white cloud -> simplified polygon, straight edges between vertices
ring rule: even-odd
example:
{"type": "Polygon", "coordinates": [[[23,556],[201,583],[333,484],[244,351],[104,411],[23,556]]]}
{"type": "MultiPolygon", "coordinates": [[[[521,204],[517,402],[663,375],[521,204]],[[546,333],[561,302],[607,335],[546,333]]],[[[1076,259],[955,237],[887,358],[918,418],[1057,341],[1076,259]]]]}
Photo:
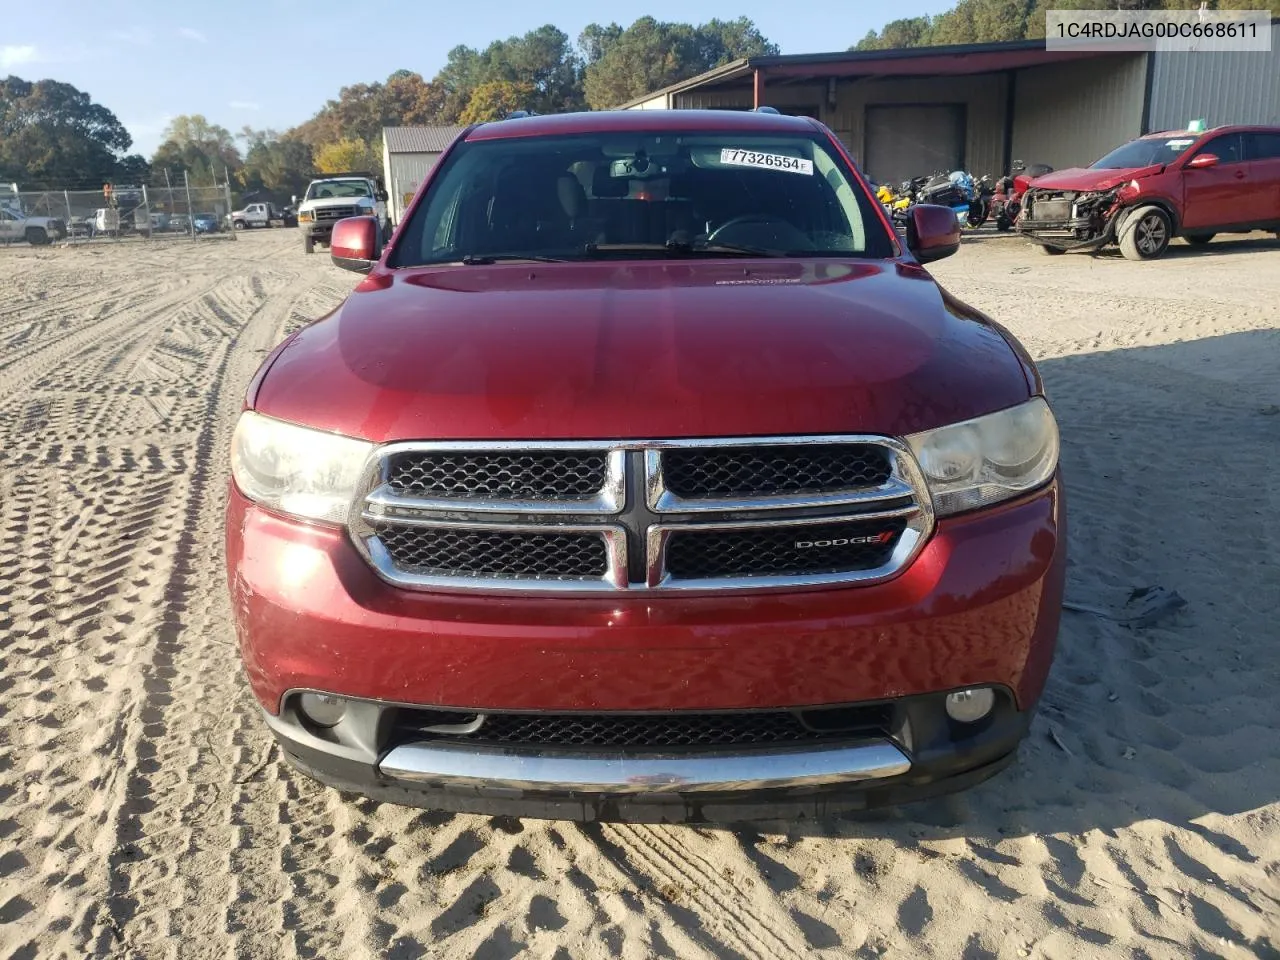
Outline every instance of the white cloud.
{"type": "Polygon", "coordinates": [[[256,102],[234,100],[229,102],[228,106],[233,109],[238,110],[256,111],[261,110],[261,104],[256,102]]]}
{"type": "Polygon", "coordinates": [[[113,40],[138,46],[150,46],[154,40],[153,32],[143,27],[130,27],[123,29],[113,30],[109,35],[113,40]]]}
{"type": "Polygon", "coordinates": [[[0,47],[0,69],[7,70],[22,65],[38,62],[40,58],[37,48],[33,45],[5,45],[0,47]]]}
{"type": "Polygon", "coordinates": [[[207,38],[203,32],[194,28],[188,27],[183,27],[178,29],[178,35],[188,40],[200,43],[207,43],[207,38]]]}

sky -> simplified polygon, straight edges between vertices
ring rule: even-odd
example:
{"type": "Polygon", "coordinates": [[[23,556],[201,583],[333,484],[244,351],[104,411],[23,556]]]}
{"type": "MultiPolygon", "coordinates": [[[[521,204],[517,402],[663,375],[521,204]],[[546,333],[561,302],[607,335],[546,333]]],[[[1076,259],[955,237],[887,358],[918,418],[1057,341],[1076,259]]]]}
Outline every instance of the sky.
{"type": "Polygon", "coordinates": [[[344,85],[382,80],[395,70],[407,67],[429,79],[443,64],[450,49],[460,44],[482,48],[490,42],[552,23],[573,38],[590,22],[629,24],[644,14],[666,21],[693,22],[748,16],[785,54],[843,50],[889,20],[945,10],[953,4],[947,0],[899,0],[892,4],[854,0],[805,8],[773,0],[654,0],[629,8],[584,0],[488,0],[484,4],[441,0],[388,0],[380,4],[333,0],[49,0],[40,3],[3,0],[0,21],[0,77],[14,74],[30,81],[49,78],[71,83],[114,112],[134,136],[133,152],[152,155],[170,118],[179,114],[201,114],[236,133],[243,127],[286,129],[309,118],[344,85]]]}

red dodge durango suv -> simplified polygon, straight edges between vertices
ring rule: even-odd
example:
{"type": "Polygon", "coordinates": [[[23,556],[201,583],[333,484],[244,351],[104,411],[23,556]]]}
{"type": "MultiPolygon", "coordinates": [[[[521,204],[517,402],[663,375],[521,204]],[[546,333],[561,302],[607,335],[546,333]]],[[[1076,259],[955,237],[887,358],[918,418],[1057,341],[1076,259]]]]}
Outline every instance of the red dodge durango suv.
{"type": "Polygon", "coordinates": [[[340,221],[332,238],[333,261],[368,274],[339,309],[288,337],[254,375],[234,437],[226,532],[228,575],[243,662],[267,724],[297,768],[334,787],[396,802],[452,810],[579,819],[724,820],[811,816],[919,798],[977,783],[1008,763],[1026,732],[1053,657],[1064,580],[1066,543],[1057,428],[1036,369],[1010,333],[941,289],[921,264],[956,252],[960,232],[950,209],[917,206],[900,240],[840,142],[819,122],[758,111],[639,111],[513,118],[466,129],[441,158],[385,250],[372,217],[340,221]]]}

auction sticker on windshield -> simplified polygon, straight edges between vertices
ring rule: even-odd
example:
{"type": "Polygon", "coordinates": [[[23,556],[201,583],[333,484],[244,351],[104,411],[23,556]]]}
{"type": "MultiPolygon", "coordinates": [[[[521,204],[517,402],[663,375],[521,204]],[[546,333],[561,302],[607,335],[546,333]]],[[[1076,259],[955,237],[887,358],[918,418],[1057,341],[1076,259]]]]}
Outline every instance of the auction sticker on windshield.
{"type": "Polygon", "coordinates": [[[723,148],[721,154],[721,164],[761,168],[808,175],[812,175],[814,171],[812,160],[783,155],[762,153],[733,148],[723,148]]]}

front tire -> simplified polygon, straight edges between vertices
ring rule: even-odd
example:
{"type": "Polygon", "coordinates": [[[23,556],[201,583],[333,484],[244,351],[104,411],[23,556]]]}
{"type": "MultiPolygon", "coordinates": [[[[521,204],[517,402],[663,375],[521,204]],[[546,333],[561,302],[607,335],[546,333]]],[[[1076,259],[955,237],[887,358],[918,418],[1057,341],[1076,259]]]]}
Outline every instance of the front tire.
{"type": "Polygon", "coordinates": [[[1121,253],[1126,259],[1141,261],[1153,260],[1164,254],[1171,238],[1172,226],[1169,216],[1160,207],[1144,206],[1133,211],[1121,224],[1118,240],[1121,253]]]}
{"type": "Polygon", "coordinates": [[[242,230],[246,229],[246,223],[242,220],[235,220],[233,224],[234,229],[242,231],[242,230]]]}
{"type": "Polygon", "coordinates": [[[1200,246],[1207,245],[1217,235],[1213,233],[1201,233],[1197,234],[1189,234],[1184,237],[1189,244],[1200,246]]]}
{"type": "Polygon", "coordinates": [[[48,245],[51,241],[49,235],[43,228],[37,227],[28,227],[23,234],[28,244],[33,246],[48,245]]]}

